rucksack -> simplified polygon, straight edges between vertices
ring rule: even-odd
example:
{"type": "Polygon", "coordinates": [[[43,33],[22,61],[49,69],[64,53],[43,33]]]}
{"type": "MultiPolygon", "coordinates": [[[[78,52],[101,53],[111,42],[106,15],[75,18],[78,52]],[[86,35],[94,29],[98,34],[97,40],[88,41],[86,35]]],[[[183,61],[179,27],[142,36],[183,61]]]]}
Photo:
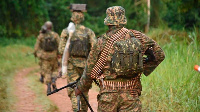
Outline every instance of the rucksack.
{"type": "Polygon", "coordinates": [[[49,34],[46,34],[41,44],[41,48],[45,51],[49,52],[52,51],[57,50],[58,46],[58,45],[55,38],[54,37],[51,33],[47,33],[49,34]]]}
{"type": "Polygon", "coordinates": [[[75,34],[71,39],[69,48],[70,54],[70,56],[79,57],[83,57],[87,58],[88,55],[90,50],[89,48],[90,48],[89,40],[87,36],[87,34],[75,34]]]}
{"type": "Polygon", "coordinates": [[[130,31],[129,34],[131,37],[127,39],[122,39],[118,41],[116,41],[113,45],[114,52],[112,56],[111,63],[111,73],[113,73],[117,75],[118,76],[133,77],[133,75],[137,75],[139,73],[143,72],[143,60],[142,53],[141,42],[137,39],[134,36],[130,31]]]}

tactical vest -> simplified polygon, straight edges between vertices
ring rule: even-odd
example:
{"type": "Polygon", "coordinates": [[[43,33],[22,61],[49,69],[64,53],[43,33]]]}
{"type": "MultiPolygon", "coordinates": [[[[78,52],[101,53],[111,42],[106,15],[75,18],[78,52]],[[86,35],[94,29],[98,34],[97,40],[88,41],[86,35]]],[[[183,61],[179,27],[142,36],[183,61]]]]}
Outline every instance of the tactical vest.
{"type": "Polygon", "coordinates": [[[49,52],[56,50],[57,50],[58,46],[58,45],[55,38],[54,37],[51,33],[46,33],[48,34],[45,34],[44,38],[43,38],[41,43],[40,46],[44,51],[49,52]]]}
{"type": "Polygon", "coordinates": [[[113,48],[114,48],[114,52],[112,56],[111,62],[110,64],[111,74],[114,74],[118,76],[127,77],[134,77],[138,75],[139,73],[143,72],[143,60],[142,53],[141,42],[137,39],[134,36],[131,32],[129,33],[131,37],[127,39],[120,40],[114,43],[113,48]]]}
{"type": "Polygon", "coordinates": [[[75,33],[74,34],[71,39],[70,42],[69,50],[70,52],[70,56],[78,57],[82,57],[87,58],[88,55],[90,50],[90,46],[89,42],[88,35],[84,33],[83,34],[79,34],[75,33]]]}

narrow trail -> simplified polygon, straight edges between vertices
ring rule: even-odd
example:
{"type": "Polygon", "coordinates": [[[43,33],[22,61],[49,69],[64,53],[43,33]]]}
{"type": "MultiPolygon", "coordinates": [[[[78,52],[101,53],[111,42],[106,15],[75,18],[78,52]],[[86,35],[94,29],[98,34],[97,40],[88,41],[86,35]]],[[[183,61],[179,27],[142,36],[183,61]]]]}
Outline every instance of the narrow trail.
{"type": "Polygon", "coordinates": [[[37,110],[42,112],[43,111],[45,110],[42,110],[42,106],[40,105],[35,104],[34,101],[36,99],[36,95],[34,93],[30,88],[28,85],[28,81],[29,81],[27,77],[25,76],[35,69],[35,67],[30,67],[32,68],[27,68],[23,69],[16,74],[15,77],[14,82],[15,86],[14,84],[15,90],[15,94],[17,98],[17,102],[15,106],[16,112],[32,112],[37,110]]]}
{"type": "MultiPolygon", "coordinates": [[[[61,112],[72,112],[71,102],[70,99],[67,94],[67,90],[65,89],[63,90],[62,90],[56,93],[49,96],[48,96],[51,100],[52,101],[55,103],[61,112]]],[[[89,92],[89,102],[95,112],[96,112],[98,104],[97,103],[97,97],[96,99],[98,92],[92,89],[89,92]]],[[[59,78],[56,82],[57,84],[57,88],[60,88],[66,85],[67,85],[66,79],[59,78]]],[[[45,85],[45,89],[46,91],[46,87],[45,85]]],[[[88,110],[90,112],[89,107],[88,110]]]]}
{"type": "MultiPolygon", "coordinates": [[[[28,85],[29,81],[27,77],[25,76],[28,74],[32,71],[38,68],[34,67],[30,67],[32,68],[26,68],[19,71],[16,75],[14,81],[15,87],[14,85],[15,89],[16,87],[15,94],[18,100],[14,108],[15,108],[16,112],[31,112],[36,111],[43,112],[45,111],[41,105],[35,103],[36,96],[35,94],[28,85]]],[[[47,97],[58,107],[58,108],[60,112],[72,112],[71,106],[71,102],[67,94],[67,90],[65,89],[47,97]]],[[[92,88],[89,92],[89,100],[90,104],[95,112],[97,111],[97,105],[98,107],[97,100],[97,96],[98,92],[93,89],[92,88]]],[[[66,79],[63,79],[59,78],[56,83],[57,83],[57,88],[59,88],[64,86],[67,84],[66,79]]],[[[44,90],[46,93],[46,85],[44,85],[44,90]]],[[[39,73],[35,73],[38,77],[39,80],[39,73]]],[[[88,107],[88,112],[90,112],[90,111],[88,107]]]]}

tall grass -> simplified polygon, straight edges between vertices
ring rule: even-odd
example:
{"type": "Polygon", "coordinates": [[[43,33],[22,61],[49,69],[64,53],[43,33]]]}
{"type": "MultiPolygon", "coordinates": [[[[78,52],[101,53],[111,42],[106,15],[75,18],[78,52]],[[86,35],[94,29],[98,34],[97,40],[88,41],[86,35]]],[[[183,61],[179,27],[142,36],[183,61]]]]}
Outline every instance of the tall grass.
{"type": "Polygon", "coordinates": [[[179,36],[175,35],[169,35],[169,39],[170,43],[164,44],[162,47],[165,53],[166,57],[165,59],[151,75],[147,77],[143,76],[142,81],[143,89],[141,98],[143,106],[143,111],[148,111],[153,112],[157,111],[172,112],[196,112],[200,111],[200,73],[196,72],[193,68],[195,64],[200,64],[199,59],[200,61],[200,54],[199,56],[200,51],[198,39],[197,38],[199,37],[198,33],[195,31],[191,33],[187,33],[188,36],[183,38],[183,40],[178,42],[180,34],[179,36]],[[188,45],[188,40],[190,40],[190,42],[188,45]],[[186,38],[190,37],[190,39],[186,38]]]}
{"type": "Polygon", "coordinates": [[[34,57],[32,56],[26,56],[27,53],[33,51],[33,49],[29,47],[23,45],[19,45],[13,44],[15,45],[8,45],[6,46],[0,45],[0,110],[4,112],[5,111],[10,111],[12,110],[11,106],[14,105],[14,101],[15,99],[13,95],[13,90],[16,88],[13,88],[13,81],[16,70],[24,68],[29,66],[33,66],[36,65],[34,61],[34,57]]]}
{"type": "Polygon", "coordinates": [[[33,47],[35,43],[36,39],[35,37],[23,38],[11,38],[1,37],[0,40],[0,46],[4,46],[5,47],[6,46],[15,44],[16,45],[23,45],[31,47],[33,47]]]}

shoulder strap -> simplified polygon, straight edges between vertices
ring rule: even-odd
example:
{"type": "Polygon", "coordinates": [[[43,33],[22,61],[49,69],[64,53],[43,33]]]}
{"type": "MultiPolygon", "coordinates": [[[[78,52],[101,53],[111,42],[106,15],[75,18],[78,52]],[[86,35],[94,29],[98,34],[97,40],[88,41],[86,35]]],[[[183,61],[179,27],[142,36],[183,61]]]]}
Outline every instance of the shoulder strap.
{"type": "Polygon", "coordinates": [[[91,77],[93,79],[99,79],[103,68],[104,67],[108,57],[108,55],[113,46],[114,42],[119,40],[125,36],[129,31],[128,29],[124,28],[121,29],[111,36],[108,40],[100,56],[100,57],[97,62],[93,69],[92,68],[91,77]]]}

